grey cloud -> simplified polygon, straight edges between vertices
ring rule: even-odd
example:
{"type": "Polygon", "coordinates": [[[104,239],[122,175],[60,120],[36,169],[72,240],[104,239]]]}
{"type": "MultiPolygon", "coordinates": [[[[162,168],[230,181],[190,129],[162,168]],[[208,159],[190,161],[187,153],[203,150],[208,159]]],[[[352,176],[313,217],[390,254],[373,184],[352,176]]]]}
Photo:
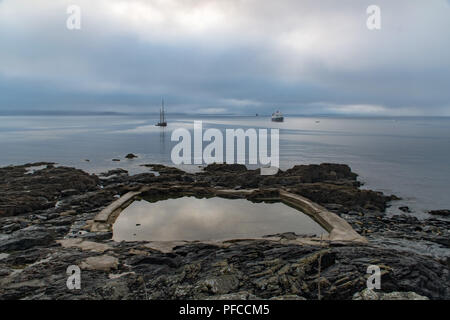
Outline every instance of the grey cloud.
{"type": "MultiPolygon", "coordinates": [[[[450,114],[450,94],[447,88],[450,81],[450,9],[445,1],[378,1],[382,9],[382,31],[370,32],[365,28],[366,8],[370,1],[304,1],[179,1],[179,6],[161,12],[169,17],[157,24],[144,18],[133,22],[125,8],[124,15],[114,16],[108,5],[126,3],[122,0],[90,2],[82,1],[82,31],[65,30],[65,3],[39,0],[43,10],[30,10],[25,7],[26,0],[7,0],[0,3],[0,16],[9,10],[23,13],[24,19],[0,19],[0,39],[2,46],[0,53],[0,109],[84,109],[141,111],[156,110],[161,96],[165,96],[174,111],[189,112],[208,108],[233,112],[271,112],[276,105],[287,113],[337,112],[335,106],[358,105],[382,106],[386,112],[400,110],[406,114],[411,110],[425,114],[450,114]],[[200,22],[198,29],[189,27],[196,24],[196,19],[186,22],[186,12],[216,3],[226,20],[200,22]]],[[[142,5],[137,12],[152,7],[154,1],[134,1],[142,5]]]]}

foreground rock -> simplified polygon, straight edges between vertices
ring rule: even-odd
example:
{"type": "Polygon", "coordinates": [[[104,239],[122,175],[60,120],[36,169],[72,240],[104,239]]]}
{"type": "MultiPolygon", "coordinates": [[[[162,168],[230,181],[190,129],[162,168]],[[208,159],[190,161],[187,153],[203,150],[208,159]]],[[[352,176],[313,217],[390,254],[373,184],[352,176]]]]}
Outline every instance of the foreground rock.
{"type": "Polygon", "coordinates": [[[14,232],[9,235],[3,237],[0,242],[0,252],[7,252],[20,250],[24,250],[38,246],[44,246],[49,244],[53,241],[54,237],[51,232],[45,228],[39,225],[35,225],[14,232]]]}
{"type": "Polygon", "coordinates": [[[427,297],[421,296],[413,292],[396,292],[386,293],[378,292],[368,289],[366,289],[361,292],[354,295],[352,300],[429,300],[427,297]]]}
{"type": "Polygon", "coordinates": [[[95,176],[73,168],[61,167],[54,167],[52,163],[36,163],[20,166],[14,166],[0,168],[0,193],[2,196],[0,199],[0,216],[11,216],[25,214],[54,207],[59,198],[72,194],[80,194],[97,189],[99,179],[95,176]],[[42,169],[32,172],[28,172],[27,168],[33,167],[44,166],[42,169]]]}
{"type": "MultiPolygon", "coordinates": [[[[450,295],[447,268],[432,259],[413,254],[405,255],[400,252],[372,247],[329,247],[321,249],[317,247],[284,244],[268,241],[253,240],[229,243],[226,247],[195,243],[179,246],[169,253],[164,253],[148,248],[145,244],[133,243],[110,243],[111,249],[104,253],[74,248],[53,247],[49,248],[35,248],[35,254],[26,267],[18,272],[11,272],[0,280],[0,297],[4,299],[148,299],[225,299],[229,297],[268,299],[285,296],[309,299],[318,299],[318,286],[321,285],[321,299],[351,299],[366,286],[367,266],[375,263],[381,266],[382,272],[381,284],[384,292],[412,291],[432,299],[448,299],[450,295]],[[73,291],[66,288],[66,268],[71,265],[79,265],[82,269],[82,289],[73,291]],[[319,260],[321,269],[319,279],[319,260]]],[[[15,268],[23,261],[24,253],[15,252],[1,262],[15,268]]]]}
{"type": "Polygon", "coordinates": [[[429,211],[429,214],[433,215],[440,216],[450,217],[450,210],[432,210],[434,211],[429,211]]]}
{"type": "Polygon", "coordinates": [[[0,168],[0,189],[2,193],[0,221],[0,299],[318,299],[319,285],[322,299],[364,299],[371,296],[366,292],[367,266],[377,264],[382,270],[382,294],[377,292],[377,299],[391,298],[416,299],[418,295],[432,299],[450,299],[449,266],[450,222],[434,218],[421,221],[409,215],[388,217],[383,212],[395,197],[368,190],[361,190],[357,177],[347,165],[329,164],[296,167],[273,176],[260,176],[258,170],[247,170],[242,166],[211,165],[200,173],[190,174],[175,168],[149,164],[148,168],[160,174],[148,173],[131,176],[123,169],[112,170],[99,176],[91,175],[75,169],[40,163],[13,167],[0,168]],[[171,245],[166,243],[157,244],[142,242],[113,242],[111,232],[91,232],[93,219],[106,206],[129,191],[138,190],[144,186],[148,188],[148,195],[156,200],[187,195],[201,197],[205,196],[205,188],[255,189],[253,201],[274,201],[279,188],[301,195],[321,204],[346,220],[360,233],[369,239],[370,245],[301,244],[302,235],[288,233],[278,236],[279,240],[262,240],[230,241],[222,243],[179,242],[171,245]],[[72,265],[80,266],[82,274],[82,290],[67,290],[67,268],[72,265]],[[26,168],[40,166],[39,170],[31,172],[26,168]]]}

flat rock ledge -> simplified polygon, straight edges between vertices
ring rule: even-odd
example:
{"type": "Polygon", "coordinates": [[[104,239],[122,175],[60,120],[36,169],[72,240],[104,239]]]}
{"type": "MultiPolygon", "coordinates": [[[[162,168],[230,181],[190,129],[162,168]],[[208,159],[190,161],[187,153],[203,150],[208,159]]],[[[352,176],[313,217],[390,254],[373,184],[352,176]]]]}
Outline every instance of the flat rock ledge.
{"type": "Polygon", "coordinates": [[[319,299],[319,286],[321,299],[450,299],[449,250],[449,221],[435,216],[425,220],[419,220],[408,214],[389,217],[384,213],[391,201],[399,201],[396,197],[360,188],[357,176],[348,166],[339,164],[305,165],[297,166],[273,176],[261,176],[258,170],[249,170],[239,165],[209,165],[201,173],[192,174],[173,168],[155,164],[146,165],[152,172],[131,176],[124,170],[118,169],[97,176],[72,168],[57,166],[51,162],[0,168],[0,299],[278,299],[319,299]],[[120,211],[113,210],[101,217],[117,199],[124,199],[123,206],[134,197],[122,198],[128,194],[143,191],[155,201],[182,196],[206,197],[223,190],[221,197],[244,198],[254,202],[279,201],[282,192],[304,199],[330,213],[367,241],[318,241],[309,236],[290,233],[265,236],[259,239],[233,240],[218,242],[179,241],[175,242],[114,242],[110,228],[95,228],[98,223],[109,224],[120,211]],[[372,264],[381,268],[381,290],[366,291],[367,269],[372,264]],[[67,289],[68,267],[76,265],[81,268],[81,290],[67,289]]]}

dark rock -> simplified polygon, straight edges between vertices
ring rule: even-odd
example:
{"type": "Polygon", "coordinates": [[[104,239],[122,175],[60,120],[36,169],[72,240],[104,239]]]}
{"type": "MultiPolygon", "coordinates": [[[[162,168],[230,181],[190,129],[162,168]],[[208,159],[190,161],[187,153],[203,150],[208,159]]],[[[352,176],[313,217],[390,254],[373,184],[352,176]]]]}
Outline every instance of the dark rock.
{"type": "Polygon", "coordinates": [[[352,181],[356,181],[357,174],[353,173],[348,165],[342,164],[329,164],[325,163],[318,165],[297,165],[292,168],[287,170],[284,172],[279,171],[278,176],[294,176],[298,177],[299,182],[306,183],[310,183],[330,181],[347,180],[352,181]]]}
{"type": "Polygon", "coordinates": [[[61,196],[66,197],[66,196],[70,196],[74,195],[79,194],[79,191],[75,189],[65,189],[67,190],[62,190],[61,192],[61,196]]]}
{"type": "Polygon", "coordinates": [[[213,165],[199,174],[189,174],[178,169],[159,165],[145,165],[159,172],[159,177],[151,173],[131,176],[122,171],[110,172],[100,181],[98,177],[70,168],[57,168],[47,163],[47,168],[26,174],[26,166],[0,168],[0,191],[6,200],[0,200],[0,205],[6,205],[16,215],[22,211],[23,216],[0,215],[0,299],[255,299],[295,299],[299,298],[317,299],[320,284],[322,299],[349,299],[366,287],[367,265],[378,264],[382,271],[382,285],[385,292],[413,292],[431,299],[450,299],[448,248],[450,244],[450,223],[445,219],[420,220],[410,215],[387,216],[382,213],[394,197],[368,190],[360,190],[356,176],[347,166],[328,164],[296,167],[269,177],[261,176],[258,170],[247,170],[242,166],[213,165]],[[160,252],[141,242],[113,242],[111,232],[87,232],[87,228],[97,214],[120,195],[146,187],[148,191],[141,196],[151,201],[187,196],[206,197],[213,196],[220,185],[230,189],[251,188],[257,190],[247,195],[234,196],[256,202],[279,202],[279,189],[283,188],[309,198],[338,213],[356,229],[368,237],[370,245],[325,243],[326,247],[293,244],[303,237],[290,232],[278,235],[280,242],[265,239],[227,242],[225,246],[194,242],[176,246],[171,253],[160,252]],[[66,237],[76,241],[97,242],[114,259],[116,270],[107,272],[94,269],[83,269],[82,280],[83,290],[66,290],[67,266],[98,259],[106,253],[58,245],[55,241],[66,237]]]}
{"type": "Polygon", "coordinates": [[[48,229],[49,231],[57,236],[62,237],[66,235],[70,230],[70,226],[50,226],[52,227],[48,227],[48,229]]]}
{"type": "Polygon", "coordinates": [[[303,183],[289,190],[320,204],[326,204],[331,202],[345,207],[349,210],[353,209],[364,208],[374,211],[380,211],[384,212],[386,210],[388,202],[392,200],[391,197],[383,195],[382,193],[369,190],[361,190],[353,187],[336,185],[328,183],[303,183]]]}
{"type": "Polygon", "coordinates": [[[450,216],[450,210],[431,210],[433,211],[429,211],[429,214],[433,215],[442,216],[450,216]]]}
{"type": "Polygon", "coordinates": [[[97,241],[108,240],[112,238],[112,232],[88,232],[79,236],[79,238],[88,239],[92,241],[97,241]]]}
{"type": "Polygon", "coordinates": [[[246,166],[241,164],[219,164],[213,163],[215,164],[209,164],[206,168],[205,166],[204,171],[211,173],[218,172],[222,172],[220,173],[227,172],[231,172],[235,173],[240,172],[246,172],[247,170],[246,166]]]}
{"type": "Polygon", "coordinates": [[[53,241],[54,235],[44,227],[32,226],[27,228],[16,231],[11,234],[5,239],[0,239],[0,251],[4,251],[7,252],[12,251],[25,250],[37,246],[43,246],[47,245],[53,241]]]}
{"type": "Polygon", "coordinates": [[[130,159],[138,158],[137,157],[137,156],[131,153],[130,153],[126,155],[125,158],[130,159]]]}
{"type": "Polygon", "coordinates": [[[427,297],[421,296],[413,292],[394,292],[386,293],[374,291],[375,290],[366,289],[361,292],[357,293],[353,296],[353,300],[429,300],[427,297]]]}
{"type": "Polygon", "coordinates": [[[51,223],[52,225],[57,226],[67,226],[72,224],[75,219],[75,217],[71,216],[63,216],[52,220],[51,223]]]}
{"type": "Polygon", "coordinates": [[[325,208],[327,208],[327,209],[332,211],[336,211],[336,212],[345,210],[343,205],[331,203],[327,204],[324,204],[325,208]]]}
{"type": "Polygon", "coordinates": [[[0,228],[2,233],[10,233],[20,229],[21,227],[20,223],[13,223],[5,225],[0,228]]]}
{"type": "Polygon", "coordinates": [[[165,265],[174,268],[178,267],[181,263],[176,259],[171,258],[167,257],[149,256],[136,256],[131,259],[127,262],[131,265],[144,264],[165,265]]]}
{"type": "Polygon", "coordinates": [[[8,268],[4,268],[0,267],[0,277],[3,277],[8,275],[12,273],[13,271],[13,270],[8,268]]]}
{"type": "Polygon", "coordinates": [[[13,216],[21,214],[27,214],[37,210],[44,210],[54,207],[59,198],[67,195],[62,191],[71,189],[71,194],[80,194],[90,190],[96,190],[99,179],[94,175],[90,175],[78,169],[63,167],[53,167],[53,165],[47,165],[47,168],[42,169],[30,174],[26,174],[26,167],[43,165],[40,163],[20,166],[0,168],[0,192],[2,196],[0,199],[0,216],[13,216]]]}
{"type": "Polygon", "coordinates": [[[170,167],[159,164],[145,164],[141,165],[141,166],[149,168],[154,171],[157,171],[159,174],[164,175],[183,175],[187,173],[184,171],[174,167],[170,167]]]}
{"type": "Polygon", "coordinates": [[[37,250],[34,248],[30,248],[32,249],[27,249],[22,251],[18,251],[8,257],[5,262],[6,262],[10,265],[15,266],[22,266],[28,264],[34,263],[39,260],[43,258],[48,252],[47,250],[37,250]]]}
{"type": "Polygon", "coordinates": [[[115,175],[123,175],[127,176],[128,175],[128,171],[120,168],[116,169],[107,171],[109,172],[99,174],[99,176],[104,177],[109,177],[115,175]]]}

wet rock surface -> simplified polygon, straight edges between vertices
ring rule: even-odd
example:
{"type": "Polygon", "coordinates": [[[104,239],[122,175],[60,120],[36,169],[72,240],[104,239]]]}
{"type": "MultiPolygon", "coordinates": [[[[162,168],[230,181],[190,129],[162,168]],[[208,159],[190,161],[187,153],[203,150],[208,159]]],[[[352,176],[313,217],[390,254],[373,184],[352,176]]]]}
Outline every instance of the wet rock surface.
{"type": "Polygon", "coordinates": [[[433,211],[429,211],[429,214],[437,216],[441,216],[450,217],[450,210],[431,210],[433,211]]]}
{"type": "Polygon", "coordinates": [[[58,199],[70,193],[75,194],[80,194],[89,191],[94,190],[98,188],[98,177],[73,168],[61,167],[56,167],[51,163],[36,163],[25,165],[0,168],[0,192],[2,196],[0,199],[0,217],[5,216],[12,216],[31,213],[32,212],[51,208],[55,206],[58,199]],[[39,170],[28,172],[27,167],[45,166],[45,168],[39,170]]]}
{"type": "Polygon", "coordinates": [[[227,248],[201,244],[191,244],[178,247],[170,253],[162,253],[137,243],[110,243],[111,249],[103,253],[75,248],[35,248],[33,259],[23,261],[23,253],[14,252],[1,264],[7,263],[16,268],[21,267],[12,263],[28,263],[24,269],[13,272],[1,279],[0,294],[3,299],[42,298],[71,299],[85,298],[92,299],[226,299],[228,295],[238,295],[244,298],[267,299],[284,296],[318,300],[318,287],[320,282],[322,299],[352,299],[355,293],[365,289],[367,276],[366,269],[371,263],[380,265],[382,272],[381,284],[385,292],[412,291],[432,299],[449,298],[448,269],[436,260],[414,254],[405,255],[395,251],[377,248],[372,246],[358,247],[349,246],[320,248],[254,240],[232,243],[227,248]],[[69,290],[66,286],[66,268],[71,265],[80,265],[82,270],[82,290],[69,290]],[[320,259],[321,268],[320,279],[318,269],[320,259]]]}
{"type": "Polygon", "coordinates": [[[413,292],[396,292],[386,293],[378,292],[368,289],[366,289],[361,292],[354,295],[353,300],[429,300],[427,297],[421,296],[413,292]]]}
{"type": "MultiPolygon", "coordinates": [[[[322,299],[352,299],[366,288],[368,265],[379,265],[382,272],[382,294],[412,292],[431,299],[450,299],[449,256],[450,222],[437,216],[422,221],[407,214],[389,217],[384,212],[390,201],[398,198],[368,190],[362,190],[355,174],[346,165],[332,164],[298,166],[273,176],[261,176],[258,170],[246,170],[244,166],[210,165],[200,173],[192,174],[173,168],[153,164],[145,165],[160,174],[148,173],[130,176],[127,171],[119,169],[97,176],[72,168],[58,167],[50,162],[0,168],[0,190],[3,196],[0,202],[0,299],[318,299],[319,284],[322,299]],[[248,198],[254,201],[275,201],[278,187],[306,197],[324,206],[349,222],[356,231],[368,238],[369,245],[341,245],[326,243],[319,246],[293,243],[304,236],[291,233],[277,235],[280,241],[262,240],[230,241],[221,245],[191,242],[178,243],[172,250],[158,250],[144,242],[113,242],[111,232],[90,232],[93,219],[106,206],[129,191],[149,187],[147,194],[155,200],[186,195],[206,196],[205,188],[256,189],[248,198]],[[81,266],[81,290],[68,290],[66,269],[71,265],[81,266]],[[26,168],[38,166],[39,170],[31,171],[26,168]]],[[[403,299],[413,299],[411,294],[394,295],[403,299]]]]}

